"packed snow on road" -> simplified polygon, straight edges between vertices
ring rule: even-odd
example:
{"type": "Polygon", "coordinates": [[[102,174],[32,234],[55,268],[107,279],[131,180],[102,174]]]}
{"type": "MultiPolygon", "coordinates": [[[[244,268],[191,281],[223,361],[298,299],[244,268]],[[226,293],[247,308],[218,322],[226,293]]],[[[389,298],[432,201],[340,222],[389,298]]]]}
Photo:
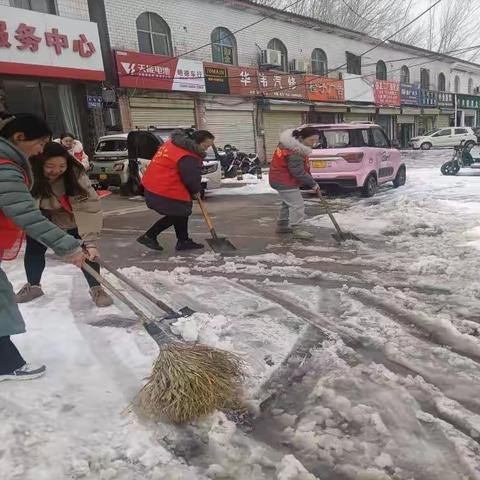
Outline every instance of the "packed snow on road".
{"type": "MultiPolygon", "coordinates": [[[[150,371],[158,347],[135,321],[133,314],[120,303],[100,311],[92,306],[80,274],[72,267],[50,260],[42,283],[47,295],[22,307],[29,332],[14,339],[27,359],[48,365],[46,377],[30,382],[3,382],[0,387],[0,477],[11,480],[89,479],[102,480],[189,480],[194,479],[275,480],[458,480],[480,480],[480,261],[480,170],[462,170],[458,176],[442,176],[439,168],[451,151],[405,152],[408,169],[407,185],[402,188],[383,187],[373,199],[345,196],[330,199],[341,226],[362,238],[340,246],[322,234],[331,225],[325,214],[308,219],[309,230],[322,232],[313,243],[292,243],[280,238],[259,255],[222,258],[212,253],[176,259],[177,267],[170,272],[129,267],[121,271],[152,293],[179,308],[187,304],[199,313],[172,324],[172,332],[187,341],[198,341],[240,354],[246,364],[245,400],[252,415],[239,421],[221,412],[184,427],[142,420],[129,406],[150,371]]],[[[18,287],[25,281],[22,262],[4,264],[11,282],[18,287]]],[[[251,178],[238,194],[268,192],[268,181],[251,178]]],[[[154,315],[154,307],[132,296],[139,306],[154,315]]],[[[237,189],[225,187],[218,194],[233,195],[237,189]]]]}

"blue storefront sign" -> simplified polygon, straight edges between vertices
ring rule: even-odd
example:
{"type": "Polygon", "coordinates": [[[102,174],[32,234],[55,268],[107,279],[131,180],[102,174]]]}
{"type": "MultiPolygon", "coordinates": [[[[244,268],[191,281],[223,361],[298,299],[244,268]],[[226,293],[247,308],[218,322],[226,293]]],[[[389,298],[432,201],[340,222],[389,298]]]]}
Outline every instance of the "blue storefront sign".
{"type": "Polygon", "coordinates": [[[102,96],[94,96],[88,95],[86,96],[87,102],[87,106],[89,109],[98,108],[102,108],[103,105],[103,101],[102,96]]]}
{"type": "Polygon", "coordinates": [[[419,105],[425,107],[437,107],[438,103],[437,92],[428,90],[421,89],[420,91],[419,100],[419,105]]]}
{"type": "Polygon", "coordinates": [[[401,83],[400,87],[401,105],[408,105],[417,106],[419,101],[419,90],[418,86],[413,85],[409,84],[401,83]]]}

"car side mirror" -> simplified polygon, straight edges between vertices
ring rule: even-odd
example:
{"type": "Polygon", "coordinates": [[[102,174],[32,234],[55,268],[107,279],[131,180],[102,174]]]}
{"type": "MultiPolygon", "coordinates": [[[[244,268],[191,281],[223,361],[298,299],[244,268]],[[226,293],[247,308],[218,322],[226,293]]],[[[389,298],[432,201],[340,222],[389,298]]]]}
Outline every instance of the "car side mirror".
{"type": "Polygon", "coordinates": [[[393,139],[391,142],[392,147],[395,148],[400,148],[400,143],[397,139],[393,139]]]}

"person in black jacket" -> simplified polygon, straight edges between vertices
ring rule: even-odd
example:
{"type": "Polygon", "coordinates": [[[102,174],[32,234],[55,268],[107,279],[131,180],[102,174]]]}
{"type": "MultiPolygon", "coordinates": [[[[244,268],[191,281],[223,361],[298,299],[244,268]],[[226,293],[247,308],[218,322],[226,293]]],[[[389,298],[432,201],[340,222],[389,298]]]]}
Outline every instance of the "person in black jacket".
{"type": "Polygon", "coordinates": [[[172,225],[175,229],[177,240],[176,250],[202,249],[204,245],[195,242],[189,237],[188,228],[188,219],[192,212],[192,198],[201,191],[201,167],[207,151],[214,143],[214,136],[206,130],[190,131],[179,130],[174,132],[169,140],[159,149],[150,163],[142,179],[146,203],[149,208],[163,215],[148,231],[137,239],[138,242],[154,250],[163,250],[157,239],[158,235],[172,225]]]}

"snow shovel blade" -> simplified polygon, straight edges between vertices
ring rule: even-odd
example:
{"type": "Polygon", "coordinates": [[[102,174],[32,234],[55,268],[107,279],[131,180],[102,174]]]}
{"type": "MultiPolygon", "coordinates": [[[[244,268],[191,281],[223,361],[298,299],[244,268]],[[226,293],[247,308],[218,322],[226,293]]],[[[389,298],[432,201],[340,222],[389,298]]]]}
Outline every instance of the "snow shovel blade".
{"type": "Polygon", "coordinates": [[[225,237],[218,237],[214,238],[210,238],[206,239],[211,249],[216,253],[227,253],[232,252],[237,250],[235,246],[225,237]]]}
{"type": "Polygon", "coordinates": [[[161,322],[167,320],[176,320],[176,319],[189,317],[196,313],[196,311],[186,306],[177,311],[173,311],[172,313],[169,313],[157,320],[161,322]]]}
{"type": "Polygon", "coordinates": [[[361,241],[361,239],[354,234],[350,232],[342,232],[341,234],[339,233],[332,234],[332,237],[339,243],[349,240],[357,241],[361,241]]]}

